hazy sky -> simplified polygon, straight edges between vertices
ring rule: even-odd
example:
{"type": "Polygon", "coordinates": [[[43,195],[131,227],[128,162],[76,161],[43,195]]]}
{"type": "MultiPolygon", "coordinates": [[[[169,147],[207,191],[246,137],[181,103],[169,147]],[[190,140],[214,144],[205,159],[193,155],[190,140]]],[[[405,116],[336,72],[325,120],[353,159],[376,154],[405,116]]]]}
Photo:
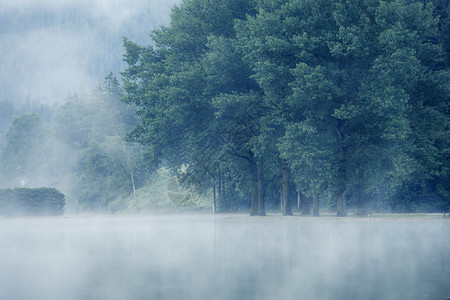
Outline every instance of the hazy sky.
{"type": "Polygon", "coordinates": [[[83,88],[90,88],[98,85],[104,76],[112,71],[117,74],[124,66],[122,59],[122,35],[140,43],[149,44],[148,33],[159,26],[168,24],[170,11],[174,4],[179,4],[181,0],[33,0],[0,0],[0,100],[7,100],[16,104],[28,100],[50,103],[63,101],[69,91],[75,92],[83,88]]]}

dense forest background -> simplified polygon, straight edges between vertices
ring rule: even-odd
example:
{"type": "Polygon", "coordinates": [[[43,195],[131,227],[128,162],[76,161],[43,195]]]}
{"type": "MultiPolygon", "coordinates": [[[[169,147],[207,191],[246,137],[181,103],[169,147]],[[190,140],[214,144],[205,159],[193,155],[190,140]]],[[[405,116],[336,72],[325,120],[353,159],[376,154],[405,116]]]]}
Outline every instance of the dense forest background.
{"type": "MultiPolygon", "coordinates": [[[[450,210],[450,152],[449,117],[450,77],[449,0],[416,1],[398,0],[394,1],[226,0],[185,0],[171,11],[170,24],[158,28],[135,23],[128,24],[131,31],[152,33],[146,41],[126,34],[121,50],[115,45],[120,31],[101,27],[111,42],[111,51],[102,52],[85,71],[97,79],[102,72],[103,81],[92,79],[89,85],[98,86],[66,94],[63,101],[32,99],[32,92],[14,91],[6,86],[19,74],[3,74],[2,98],[0,102],[0,187],[55,187],[67,194],[66,212],[143,212],[214,208],[216,212],[247,211],[254,215],[264,215],[267,209],[292,215],[292,208],[301,209],[302,213],[318,215],[320,210],[332,211],[343,217],[350,211],[362,216],[372,212],[440,212],[450,210]]],[[[2,30],[17,31],[16,17],[3,19],[2,30]]],[[[60,24],[59,10],[56,17],[47,17],[47,22],[60,24]]],[[[82,10],[74,19],[84,20],[87,12],[82,10]]]]}

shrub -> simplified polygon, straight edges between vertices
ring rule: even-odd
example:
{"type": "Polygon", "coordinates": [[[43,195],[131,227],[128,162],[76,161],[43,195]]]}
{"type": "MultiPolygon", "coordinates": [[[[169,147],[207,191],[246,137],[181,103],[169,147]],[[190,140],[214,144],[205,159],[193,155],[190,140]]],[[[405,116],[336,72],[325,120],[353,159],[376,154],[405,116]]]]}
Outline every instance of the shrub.
{"type": "Polygon", "coordinates": [[[53,188],[18,188],[14,189],[0,189],[0,216],[38,216],[61,215],[64,213],[65,197],[61,192],[53,188]]]}

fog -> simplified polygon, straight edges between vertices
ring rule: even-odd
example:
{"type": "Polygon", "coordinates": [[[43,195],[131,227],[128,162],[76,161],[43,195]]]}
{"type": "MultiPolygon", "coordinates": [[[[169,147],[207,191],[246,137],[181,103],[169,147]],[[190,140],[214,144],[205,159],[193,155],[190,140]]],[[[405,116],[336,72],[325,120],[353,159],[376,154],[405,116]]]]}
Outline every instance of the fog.
{"type": "MultiPolygon", "coordinates": [[[[94,90],[110,72],[117,76],[126,67],[122,60],[122,36],[143,45],[151,44],[149,33],[160,25],[168,24],[170,8],[182,0],[59,0],[2,0],[0,4],[0,100],[6,108],[11,102],[16,109],[0,111],[5,118],[0,120],[0,148],[5,169],[0,172],[0,188],[51,186],[59,188],[66,196],[65,217],[19,218],[0,217],[0,299],[16,300],[27,299],[314,299],[444,299],[450,296],[450,247],[448,219],[377,218],[349,219],[269,216],[265,218],[237,215],[109,216],[101,217],[69,216],[80,211],[85,214],[106,213],[154,212],[154,208],[178,209],[168,195],[173,174],[158,172],[153,177],[141,167],[142,147],[124,143],[122,137],[135,126],[132,109],[127,112],[116,94],[108,98],[101,89],[94,90]],[[40,112],[42,127],[30,129],[22,140],[6,139],[5,135],[14,118],[35,109],[17,109],[31,103],[45,104],[50,113],[40,112]],[[138,194],[133,196],[135,180],[138,194]]],[[[212,192],[204,195],[204,211],[211,208],[212,192]]]]}
{"type": "MultiPolygon", "coordinates": [[[[72,0],[22,1],[2,0],[0,4],[0,188],[33,187],[50,186],[61,190],[66,196],[66,213],[78,210],[77,199],[83,196],[71,192],[81,175],[81,162],[83,153],[90,146],[104,143],[104,136],[124,136],[131,127],[123,128],[123,122],[113,116],[118,111],[126,115],[127,110],[116,94],[113,99],[105,100],[98,88],[110,72],[121,82],[119,73],[127,66],[122,60],[123,52],[123,37],[140,44],[151,44],[150,32],[162,25],[168,25],[170,18],[170,9],[181,0],[144,0],[82,1],[72,0]],[[27,138],[7,140],[8,131],[14,129],[13,120],[31,112],[38,113],[43,125],[33,130],[15,126],[19,135],[27,138]],[[95,132],[105,132],[102,136],[95,132]]],[[[142,176],[136,179],[142,181],[148,177],[142,176]]],[[[134,114],[129,110],[128,115],[134,114]]]]}
{"type": "Polygon", "coordinates": [[[143,44],[151,43],[148,34],[161,25],[168,25],[170,10],[180,0],[149,0],[80,1],[72,0],[56,1],[52,0],[42,1],[32,1],[2,0],[0,4],[0,101],[8,101],[19,105],[27,101],[33,101],[41,103],[61,103],[70,91],[78,91],[80,87],[89,88],[96,87],[109,72],[116,74],[123,69],[122,54],[122,37],[126,36],[133,41],[143,44]]]}
{"type": "Polygon", "coordinates": [[[0,219],[0,299],[21,299],[444,299],[450,295],[450,241],[448,237],[450,223],[441,219],[428,220],[396,219],[391,220],[281,217],[254,218],[238,215],[202,216],[102,217],[90,218],[0,219]]]}

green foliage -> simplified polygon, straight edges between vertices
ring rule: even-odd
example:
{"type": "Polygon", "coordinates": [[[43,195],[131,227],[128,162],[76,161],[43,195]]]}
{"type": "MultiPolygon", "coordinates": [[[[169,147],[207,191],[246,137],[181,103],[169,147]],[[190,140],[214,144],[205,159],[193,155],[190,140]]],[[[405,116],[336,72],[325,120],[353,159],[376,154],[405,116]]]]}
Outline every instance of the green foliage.
{"type": "Polygon", "coordinates": [[[136,125],[135,108],[121,102],[122,90],[117,79],[111,73],[100,86],[91,92],[82,92],[70,95],[65,102],[56,111],[52,122],[44,124],[37,113],[20,115],[16,118],[7,132],[5,145],[1,150],[0,170],[1,184],[7,187],[52,185],[62,189],[68,196],[69,205],[73,210],[106,211],[110,202],[114,201],[117,197],[126,197],[143,185],[148,176],[148,170],[142,161],[143,155],[142,146],[123,141],[124,135],[136,125]]]}
{"type": "Polygon", "coordinates": [[[142,160],[142,147],[136,144],[125,142],[122,137],[135,125],[134,108],[120,102],[122,91],[116,78],[110,73],[105,80],[92,94],[78,100],[69,100],[58,113],[57,122],[63,126],[57,126],[57,135],[65,142],[75,141],[76,144],[71,143],[79,157],[80,167],[74,183],[72,192],[77,198],[80,210],[95,211],[108,211],[109,204],[119,197],[124,198],[131,194],[144,183],[147,176],[142,160]],[[73,112],[81,112],[77,115],[73,112]]]}
{"type": "Polygon", "coordinates": [[[62,215],[64,212],[65,198],[64,194],[53,188],[36,188],[32,189],[26,188],[18,188],[14,189],[4,189],[0,190],[0,216],[35,216],[62,215]]]}
{"type": "Polygon", "coordinates": [[[82,96],[76,95],[69,95],[64,104],[60,106],[59,110],[55,113],[55,136],[62,142],[67,145],[76,149],[82,149],[88,145],[88,137],[90,125],[93,119],[89,117],[89,107],[87,99],[82,96]]]}
{"type": "MultiPolygon", "coordinates": [[[[264,161],[264,178],[272,182],[279,180],[282,166],[288,166],[297,190],[309,195],[314,191],[340,199],[337,207],[339,215],[345,215],[345,199],[354,199],[358,183],[374,199],[393,197],[389,205],[393,207],[407,182],[416,185],[422,182],[444,196],[448,188],[443,179],[448,173],[448,108],[448,71],[443,63],[442,41],[446,39],[445,27],[448,22],[448,7],[437,1],[437,10],[429,3],[396,0],[385,2],[368,0],[339,2],[328,0],[295,0],[244,2],[240,1],[212,2],[201,0],[190,0],[173,10],[170,26],[154,32],[152,36],[156,47],[142,47],[125,40],[127,68],[124,73],[126,102],[136,104],[140,123],[129,135],[129,139],[146,145],[147,155],[156,166],[165,161],[175,173],[185,164],[191,179],[203,182],[202,170],[218,183],[222,193],[222,181],[230,194],[239,189],[247,194],[252,190],[256,161],[264,161]],[[235,7],[246,8],[237,12],[235,7]]],[[[223,210],[234,209],[238,195],[218,197],[223,210]]]]}
{"type": "Polygon", "coordinates": [[[46,138],[46,131],[39,115],[35,113],[21,115],[15,118],[6,134],[6,142],[0,154],[0,172],[4,179],[3,185],[13,184],[18,186],[22,180],[24,183],[30,175],[38,168],[37,164],[40,162],[35,157],[43,158],[42,144],[46,138]]]}
{"type": "Polygon", "coordinates": [[[146,177],[146,170],[142,168],[140,157],[142,153],[141,147],[137,145],[127,144],[118,136],[107,137],[103,143],[99,143],[91,142],[89,146],[81,153],[81,166],[79,174],[73,188],[73,192],[78,198],[79,209],[83,211],[103,211],[105,212],[109,210],[109,204],[117,199],[126,197],[133,193],[133,182],[135,188],[139,188],[144,184],[146,177]]]}
{"type": "Polygon", "coordinates": [[[210,211],[212,205],[211,201],[212,195],[211,196],[212,189],[201,191],[193,185],[187,188],[180,184],[178,178],[171,173],[167,168],[160,168],[155,172],[141,188],[137,190],[137,196],[119,197],[108,205],[108,210],[117,213],[168,213],[186,211],[193,211],[206,210],[210,211]]]}
{"type": "Polygon", "coordinates": [[[279,209],[282,171],[290,173],[291,199],[297,191],[308,197],[318,193],[321,202],[342,215],[346,215],[346,202],[354,208],[365,194],[370,209],[381,211],[437,211],[450,209],[450,120],[449,116],[450,80],[449,4],[447,0],[360,0],[356,1],[310,0],[186,0],[172,10],[170,25],[151,32],[152,46],[142,46],[124,39],[126,69],[122,72],[123,88],[111,72],[94,91],[71,94],[53,115],[48,107],[28,103],[26,108],[15,108],[8,102],[0,101],[0,181],[3,186],[42,186],[41,181],[59,182],[70,199],[75,199],[82,211],[131,212],[188,209],[210,209],[212,201],[212,186],[216,187],[218,212],[254,208],[255,196],[265,196],[268,208],[279,209]],[[150,177],[150,169],[158,171],[150,177]],[[21,113],[32,110],[40,113],[21,113]]]}
{"type": "MultiPolygon", "coordinates": [[[[332,185],[336,197],[345,200],[347,192],[353,189],[355,175],[366,177],[366,181],[376,174],[381,182],[389,182],[392,192],[413,174],[420,164],[416,151],[421,148],[429,154],[428,161],[444,161],[436,151],[426,151],[427,146],[433,148],[434,139],[428,139],[420,146],[415,142],[416,124],[434,122],[427,111],[437,112],[437,107],[423,107],[417,94],[425,81],[428,101],[430,92],[439,94],[435,103],[444,103],[448,96],[445,88],[432,83],[430,79],[439,74],[436,68],[442,60],[442,47],[436,40],[439,34],[436,19],[431,5],[417,2],[392,1],[388,2],[369,1],[345,2],[325,1],[260,1],[258,14],[239,24],[238,34],[246,59],[255,72],[254,76],[267,97],[278,100],[285,131],[278,144],[281,156],[287,160],[292,169],[298,188],[308,190],[332,185]],[[420,120],[412,120],[410,110],[420,113],[420,120]]],[[[445,131],[445,122],[439,121],[434,133],[445,131]]],[[[341,203],[337,213],[345,216],[345,203],[341,203]]],[[[424,136],[431,138],[433,133],[428,132],[424,136]]]]}
{"type": "Polygon", "coordinates": [[[4,142],[4,135],[11,124],[13,120],[15,111],[13,104],[7,101],[0,101],[0,144],[1,146],[4,142]]]}
{"type": "Polygon", "coordinates": [[[334,157],[332,144],[335,143],[332,133],[326,130],[323,132],[318,132],[315,126],[310,126],[307,120],[287,126],[285,134],[280,141],[279,147],[282,157],[286,159],[290,164],[295,183],[299,190],[308,193],[314,190],[324,190],[328,182],[330,182],[335,175],[337,170],[335,168],[336,163],[329,158],[334,157]]]}
{"type": "MultiPolygon", "coordinates": [[[[253,2],[240,0],[226,1],[215,1],[196,0],[184,2],[173,10],[170,27],[164,27],[151,34],[156,47],[143,47],[125,40],[124,44],[126,51],[125,59],[129,67],[122,73],[124,77],[125,102],[136,104],[138,110],[139,124],[128,136],[130,141],[139,142],[146,146],[146,157],[151,165],[157,167],[165,164],[173,173],[181,173],[182,166],[188,166],[183,182],[187,187],[198,182],[209,186],[212,182],[227,181],[227,185],[232,186],[242,185],[242,178],[230,177],[224,178],[225,174],[240,173],[231,171],[232,167],[246,168],[243,172],[249,174],[248,162],[234,161],[253,159],[250,153],[252,135],[247,133],[250,128],[235,116],[244,110],[242,105],[247,105],[259,98],[251,91],[258,88],[256,84],[250,77],[251,69],[242,61],[242,54],[235,43],[234,23],[236,19],[244,19],[248,13],[253,13],[253,2]]],[[[223,189],[222,198],[234,189],[223,189]]]]}

